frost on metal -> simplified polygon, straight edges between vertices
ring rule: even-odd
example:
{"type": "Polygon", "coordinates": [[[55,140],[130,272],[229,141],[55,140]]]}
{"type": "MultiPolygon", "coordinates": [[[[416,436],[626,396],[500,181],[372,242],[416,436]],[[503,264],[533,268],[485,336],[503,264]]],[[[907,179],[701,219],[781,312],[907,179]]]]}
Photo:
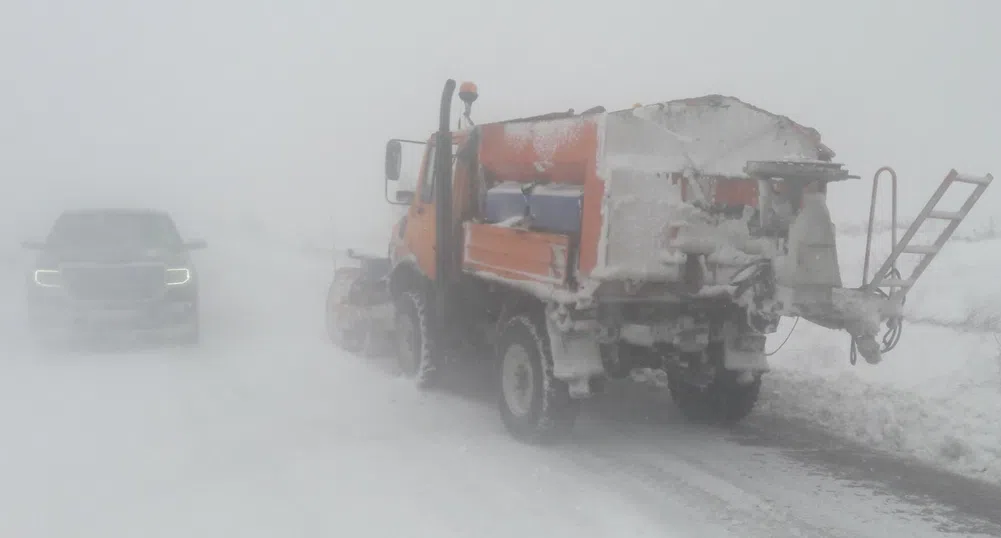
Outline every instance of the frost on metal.
{"type": "Polygon", "coordinates": [[[776,276],[778,281],[785,284],[803,286],[842,287],[842,282],[836,249],[835,232],[824,195],[819,193],[804,194],[802,209],[789,227],[789,252],[776,261],[776,276]]]}
{"type": "Polygon", "coordinates": [[[576,334],[558,329],[554,312],[547,312],[546,321],[546,328],[550,342],[550,348],[553,360],[553,376],[569,383],[571,394],[577,396],[589,393],[588,380],[597,375],[601,375],[605,372],[597,341],[588,333],[576,334]]]}
{"type": "Polygon", "coordinates": [[[540,282],[539,281],[508,278],[486,270],[467,270],[467,272],[485,280],[502,284],[511,288],[520,290],[545,301],[563,304],[573,304],[587,298],[592,290],[580,290],[576,292],[566,290],[559,284],[540,282]]]}
{"type": "Polygon", "coordinates": [[[680,158],[688,162],[692,168],[705,176],[745,177],[743,169],[748,160],[777,160],[822,161],[833,157],[833,152],[821,143],[819,133],[812,129],[800,125],[786,117],[773,114],[732,97],[713,95],[704,97],[654,104],[617,114],[645,121],[665,131],[664,141],[671,140],[680,158]]]}
{"type": "MultiPolygon", "coordinates": [[[[605,186],[603,209],[604,231],[598,267],[591,275],[596,278],[634,278],[669,281],[678,279],[685,253],[705,254],[709,263],[734,269],[757,258],[775,255],[769,242],[751,237],[748,227],[751,211],[739,220],[713,217],[695,203],[711,201],[714,182],[721,178],[746,179],[744,167],[749,160],[821,160],[830,158],[834,153],[820,143],[819,134],[784,117],[772,114],[731,97],[709,96],[701,98],[667,102],[609,114],[603,122],[602,153],[599,157],[599,175],[605,186]],[[689,194],[687,202],[682,199],[683,183],[689,194]]],[[[725,281],[727,270],[718,276],[725,281]]]]}
{"type": "Polygon", "coordinates": [[[539,160],[535,166],[544,169],[552,164],[552,160],[558,148],[572,145],[580,135],[580,128],[584,120],[579,117],[572,117],[558,120],[544,121],[514,122],[505,124],[504,129],[505,140],[511,148],[517,148],[532,147],[539,160]]]}
{"type": "Polygon", "coordinates": [[[843,319],[850,320],[851,327],[857,334],[868,335],[876,335],[883,319],[897,314],[889,310],[887,302],[876,299],[870,294],[851,289],[835,288],[832,292],[832,304],[834,309],[843,319]]]}
{"type": "Polygon", "coordinates": [[[679,187],[665,178],[658,178],[656,174],[641,169],[626,167],[616,167],[606,162],[609,167],[605,183],[604,217],[607,230],[604,245],[605,266],[594,269],[591,276],[597,278],[632,278],[653,281],[678,279],[677,267],[664,264],[662,257],[668,246],[666,242],[668,225],[677,220],[698,218],[697,209],[682,203],[679,187]]]}
{"type": "MultiPolygon", "coordinates": [[[[754,292],[753,309],[784,315],[799,315],[838,327],[854,326],[859,333],[868,333],[881,316],[875,298],[848,296],[834,292],[842,287],[833,228],[823,192],[804,192],[801,210],[791,207],[785,194],[773,193],[760,182],[756,207],[722,207],[715,191],[719,183],[733,180],[758,181],[746,172],[748,163],[829,163],[834,153],[821,142],[819,132],[731,97],[711,96],[667,102],[595,116],[506,124],[504,141],[513,149],[534,153],[540,171],[560,157],[559,148],[573,146],[585,122],[593,122],[597,131],[596,174],[603,187],[596,267],[581,278],[581,290],[535,289],[525,290],[561,302],[581,301],[604,280],[672,283],[683,280],[693,260],[701,266],[702,281],[697,296],[723,296],[737,292],[737,273],[758,261],[771,260],[774,282],[781,289],[781,298],[761,296],[763,289],[754,292]]],[[[561,185],[567,194],[579,195],[581,186],[561,185]]],[[[504,219],[502,226],[525,226],[521,219],[504,219]]]]}

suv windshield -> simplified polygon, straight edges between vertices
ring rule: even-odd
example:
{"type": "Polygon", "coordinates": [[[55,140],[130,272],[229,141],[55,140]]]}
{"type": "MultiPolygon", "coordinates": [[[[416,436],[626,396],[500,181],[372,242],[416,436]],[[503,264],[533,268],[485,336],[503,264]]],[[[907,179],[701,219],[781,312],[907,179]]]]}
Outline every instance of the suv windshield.
{"type": "Polygon", "coordinates": [[[61,215],[54,224],[46,243],[58,247],[97,247],[128,246],[154,248],[170,248],[180,246],[181,239],[173,222],[167,215],[154,213],[100,212],[70,213],[61,215]]]}

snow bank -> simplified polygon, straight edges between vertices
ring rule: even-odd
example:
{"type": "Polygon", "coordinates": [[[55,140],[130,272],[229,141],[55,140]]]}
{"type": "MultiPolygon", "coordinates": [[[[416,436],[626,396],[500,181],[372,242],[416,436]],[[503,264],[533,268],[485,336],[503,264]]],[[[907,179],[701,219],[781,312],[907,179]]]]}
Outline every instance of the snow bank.
{"type": "MultiPolygon", "coordinates": [[[[1001,240],[982,236],[981,240],[959,237],[948,243],[911,291],[904,309],[906,319],[901,342],[875,367],[860,360],[853,368],[849,363],[849,336],[800,321],[787,345],[770,358],[774,371],[767,377],[760,411],[808,419],[857,441],[879,448],[911,456],[974,477],[1001,483],[1001,367],[1001,344],[993,332],[1001,330],[1001,290],[995,285],[997,269],[1001,264],[1001,240]]],[[[865,226],[856,227],[837,239],[845,286],[860,285],[865,243],[865,226]]],[[[881,263],[890,249],[889,230],[884,230],[875,237],[870,272],[881,263]]],[[[784,320],[775,336],[770,337],[769,350],[776,348],[792,326],[792,320],[784,320]]],[[[899,265],[906,278],[918,256],[912,256],[899,265]]],[[[925,240],[913,244],[930,243],[935,232],[921,234],[925,240]]]]}

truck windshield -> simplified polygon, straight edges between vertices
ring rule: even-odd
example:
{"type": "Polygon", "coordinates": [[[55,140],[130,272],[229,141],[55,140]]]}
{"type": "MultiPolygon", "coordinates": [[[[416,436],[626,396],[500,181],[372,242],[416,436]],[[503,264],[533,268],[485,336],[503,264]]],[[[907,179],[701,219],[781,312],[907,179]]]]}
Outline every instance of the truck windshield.
{"type": "Polygon", "coordinates": [[[165,215],[152,213],[105,213],[96,212],[67,214],[60,216],[54,224],[47,241],[50,246],[65,247],[110,247],[119,246],[161,248],[170,248],[180,246],[181,239],[171,219],[165,215]]]}

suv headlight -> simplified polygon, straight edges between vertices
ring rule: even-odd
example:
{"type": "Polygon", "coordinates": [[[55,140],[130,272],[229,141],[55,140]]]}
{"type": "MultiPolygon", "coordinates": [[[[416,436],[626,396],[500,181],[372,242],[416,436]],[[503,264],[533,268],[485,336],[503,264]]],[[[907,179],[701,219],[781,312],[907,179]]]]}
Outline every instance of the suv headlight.
{"type": "Polygon", "coordinates": [[[37,286],[50,288],[61,287],[62,282],[60,273],[58,270],[50,269],[36,269],[33,274],[33,278],[34,282],[37,286]]]}
{"type": "Polygon", "coordinates": [[[187,284],[191,279],[191,271],[187,268],[168,268],[166,271],[166,285],[171,286],[175,286],[187,284]]]}

